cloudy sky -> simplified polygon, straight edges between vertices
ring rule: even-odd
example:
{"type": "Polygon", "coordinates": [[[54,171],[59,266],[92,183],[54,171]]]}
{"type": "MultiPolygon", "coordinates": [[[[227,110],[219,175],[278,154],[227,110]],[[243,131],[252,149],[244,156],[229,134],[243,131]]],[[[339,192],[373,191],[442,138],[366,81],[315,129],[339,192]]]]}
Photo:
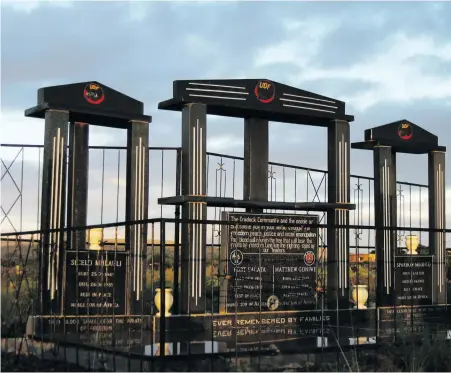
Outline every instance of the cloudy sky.
{"type": "MultiPolygon", "coordinates": [[[[1,2],[1,143],[43,144],[43,121],[23,118],[23,110],[36,104],[36,91],[39,87],[85,81],[96,80],[144,102],[147,113],[153,116],[150,138],[151,146],[180,146],[180,113],[158,111],[157,103],[172,96],[172,81],[177,79],[266,78],[345,101],[348,114],[356,115],[351,127],[351,141],[362,141],[364,129],[405,118],[438,135],[441,145],[451,146],[451,3],[412,3],[240,2],[27,2],[1,2]]],[[[273,122],[270,127],[270,161],[326,169],[326,130],[273,122]]],[[[117,151],[105,154],[105,202],[102,214],[98,200],[101,182],[102,154],[91,158],[90,223],[116,220],[115,193],[117,186],[117,151]]],[[[243,128],[241,120],[212,117],[208,123],[208,151],[243,156],[243,128]]],[[[39,172],[39,151],[26,149],[23,155],[25,173],[31,180],[23,183],[33,197],[23,197],[22,228],[36,227],[37,176],[39,172]]],[[[155,199],[162,193],[159,178],[162,162],[165,175],[164,195],[173,195],[173,161],[170,154],[161,161],[161,153],[155,152],[151,167],[151,216],[160,215],[155,199]]],[[[399,156],[398,179],[425,184],[427,180],[427,156],[399,156]]],[[[125,145],[125,132],[92,128],[90,145],[125,145]]],[[[371,152],[352,150],[351,173],[372,176],[371,152]]],[[[17,193],[6,175],[2,190],[2,207],[8,211],[17,193]]],[[[217,159],[211,159],[209,194],[219,193],[214,185],[217,159]]],[[[2,158],[7,166],[19,149],[2,148],[2,158]]],[[[414,199],[421,201],[423,213],[427,210],[427,195],[411,190],[414,199]]],[[[232,165],[229,161],[226,167],[228,177],[226,194],[232,193],[232,165]]],[[[451,206],[451,168],[447,163],[448,206],[451,206]]],[[[240,165],[236,164],[237,197],[240,193],[240,165]]],[[[10,218],[18,225],[18,206],[11,210],[10,218]]],[[[281,171],[277,171],[278,199],[282,190],[281,171]]],[[[10,171],[19,175],[22,167],[16,162],[10,171]]],[[[121,165],[119,184],[122,189],[124,171],[121,165]]],[[[424,224],[425,218],[419,219],[419,208],[415,208],[416,219],[424,224]]],[[[12,230],[5,219],[1,229],[12,230]]],[[[293,176],[285,178],[293,183],[293,176]]],[[[448,212],[448,227],[451,222],[448,212]]]]}

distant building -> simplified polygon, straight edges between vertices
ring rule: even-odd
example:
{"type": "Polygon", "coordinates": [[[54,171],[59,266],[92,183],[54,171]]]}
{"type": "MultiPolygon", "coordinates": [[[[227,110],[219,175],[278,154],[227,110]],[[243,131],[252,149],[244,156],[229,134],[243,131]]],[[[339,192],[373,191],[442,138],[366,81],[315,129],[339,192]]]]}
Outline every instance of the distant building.
{"type": "Polygon", "coordinates": [[[351,263],[370,262],[375,262],[376,258],[376,256],[374,253],[364,254],[356,254],[352,253],[350,254],[349,255],[349,262],[351,263]]]}
{"type": "MultiPolygon", "coordinates": [[[[349,261],[350,263],[369,262],[373,263],[376,261],[376,257],[375,253],[350,253],[349,256],[349,261]]],[[[318,247],[318,261],[321,262],[327,262],[327,249],[325,248],[320,247],[319,249],[318,247]]]]}

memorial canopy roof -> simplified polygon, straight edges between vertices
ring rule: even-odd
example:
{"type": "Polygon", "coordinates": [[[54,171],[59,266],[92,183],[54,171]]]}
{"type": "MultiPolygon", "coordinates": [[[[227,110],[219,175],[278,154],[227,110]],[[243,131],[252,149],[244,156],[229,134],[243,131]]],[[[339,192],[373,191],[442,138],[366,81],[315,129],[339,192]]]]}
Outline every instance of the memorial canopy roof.
{"type": "Polygon", "coordinates": [[[151,117],[143,114],[144,107],[143,103],[122,93],[100,83],[95,81],[85,82],[62,85],[45,87],[38,89],[37,100],[37,106],[25,110],[25,117],[45,118],[45,113],[48,109],[69,111],[69,121],[74,122],[82,122],[96,125],[120,128],[127,128],[131,125],[130,121],[138,121],[151,122],[151,117]]]}
{"type": "Polygon", "coordinates": [[[433,151],[446,151],[446,147],[438,145],[438,137],[417,125],[407,120],[403,119],[398,121],[365,130],[365,141],[353,143],[351,147],[355,149],[372,149],[377,146],[383,146],[392,147],[393,150],[400,153],[423,154],[433,151]]]}
{"type": "Polygon", "coordinates": [[[272,121],[320,126],[329,126],[331,120],[336,119],[348,121],[353,121],[355,117],[345,114],[345,103],[338,100],[265,79],[232,79],[230,80],[178,80],[173,82],[173,98],[159,103],[158,108],[164,110],[181,111],[186,104],[193,103],[201,103],[207,105],[207,114],[243,118],[260,118],[272,121]]]}

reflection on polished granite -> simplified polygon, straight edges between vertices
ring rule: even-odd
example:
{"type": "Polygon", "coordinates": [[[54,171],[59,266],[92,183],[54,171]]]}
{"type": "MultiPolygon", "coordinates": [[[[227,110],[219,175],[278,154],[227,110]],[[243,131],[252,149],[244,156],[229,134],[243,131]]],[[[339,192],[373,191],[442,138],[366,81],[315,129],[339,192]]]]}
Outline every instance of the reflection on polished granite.
{"type": "MultiPolygon", "coordinates": [[[[227,352],[227,346],[225,342],[209,341],[201,341],[199,342],[174,342],[164,343],[164,355],[167,356],[181,355],[194,354],[209,354],[216,353],[227,352]]],[[[144,349],[144,355],[149,356],[162,356],[163,354],[160,343],[155,343],[151,345],[146,345],[144,349]]]]}
{"type": "MultiPolygon", "coordinates": [[[[195,354],[212,354],[230,352],[226,342],[208,341],[198,341],[196,342],[172,342],[164,343],[164,356],[188,355],[195,354]]],[[[376,344],[376,337],[371,337],[362,336],[358,337],[348,338],[349,345],[353,345],[376,344]]],[[[144,346],[144,355],[149,356],[162,356],[163,354],[160,343],[155,343],[153,344],[144,346]]],[[[333,344],[330,338],[326,337],[317,337],[316,342],[316,348],[326,348],[333,344]]],[[[266,349],[271,350],[275,353],[280,352],[276,342],[268,345],[266,349]]]]}

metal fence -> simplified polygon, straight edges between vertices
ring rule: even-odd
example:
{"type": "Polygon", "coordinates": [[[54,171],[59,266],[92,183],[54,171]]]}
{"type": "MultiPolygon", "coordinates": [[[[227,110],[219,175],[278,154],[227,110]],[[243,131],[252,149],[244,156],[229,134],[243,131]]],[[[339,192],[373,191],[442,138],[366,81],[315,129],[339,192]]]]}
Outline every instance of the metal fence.
{"type": "MultiPolygon", "coordinates": [[[[5,231],[21,231],[39,228],[40,188],[42,173],[41,168],[43,145],[31,145],[2,144],[1,171],[2,192],[0,230],[5,231]]],[[[89,158],[89,198],[88,224],[111,223],[125,220],[125,171],[126,151],[125,147],[105,147],[91,146],[89,158]]],[[[307,167],[269,162],[268,179],[269,201],[301,202],[308,201],[327,202],[327,171],[307,167]]],[[[180,148],[160,147],[150,147],[149,164],[149,217],[174,218],[174,208],[170,206],[162,206],[157,203],[157,198],[179,194],[180,188],[180,148]]],[[[243,158],[207,152],[207,196],[242,198],[243,182],[243,158]]],[[[398,226],[421,228],[427,226],[428,204],[428,196],[427,185],[405,182],[397,182],[398,226]]],[[[351,202],[358,207],[350,213],[350,221],[354,226],[374,224],[373,188],[373,178],[359,175],[351,175],[351,202]]],[[[356,228],[353,233],[353,242],[361,241],[350,248],[370,250],[374,249],[374,238],[356,228]]],[[[217,219],[223,209],[209,208],[208,219],[217,219]]],[[[427,246],[427,236],[419,230],[420,241],[427,246]]],[[[399,230],[399,238],[401,242],[406,232],[399,230]]],[[[322,213],[322,222],[326,219],[322,213]]]]}
{"type": "MultiPolygon", "coordinates": [[[[261,309],[249,316],[239,310],[238,303],[224,314],[219,313],[221,305],[228,300],[224,290],[224,281],[234,281],[223,270],[221,251],[225,248],[212,239],[207,239],[205,313],[199,315],[165,316],[164,309],[177,313],[177,307],[172,296],[182,283],[174,283],[174,273],[180,270],[184,262],[173,260],[181,246],[166,241],[166,234],[178,224],[199,224],[207,226],[208,231],[232,229],[233,223],[222,221],[184,221],[162,218],[133,223],[148,226],[149,243],[143,255],[143,286],[134,311],[126,315],[94,305],[80,314],[63,316],[59,314],[39,315],[37,282],[39,278],[37,255],[40,244],[39,235],[45,232],[33,231],[2,234],[2,253],[7,253],[9,259],[15,258],[14,263],[2,263],[2,325],[3,348],[10,351],[32,353],[48,364],[52,361],[64,361],[94,370],[102,369],[118,371],[151,371],[172,370],[189,365],[191,370],[239,370],[241,361],[253,361],[252,369],[260,370],[276,356],[283,355],[290,362],[300,358],[305,364],[316,352],[330,357],[322,362],[329,364],[329,369],[338,370],[339,361],[348,372],[350,361],[360,362],[360,354],[367,356],[369,347],[383,346],[382,342],[392,341],[389,327],[383,322],[375,303],[375,262],[365,260],[350,264],[350,286],[357,284],[369,284],[368,308],[364,310],[364,316],[350,304],[349,309],[340,310],[328,307],[324,301],[328,291],[325,262],[318,263],[314,280],[307,290],[301,280],[298,285],[308,292],[314,300],[309,310],[287,310],[271,314],[261,309]],[[266,319],[265,323],[254,323],[255,319],[266,319]],[[170,293],[156,289],[171,289],[170,293]],[[303,321],[310,318],[308,325],[303,321]],[[161,316],[155,317],[160,310],[161,316]]],[[[445,337],[446,330],[451,328],[438,319],[433,319],[426,328],[416,323],[404,325],[406,338],[411,342],[418,336],[440,345],[437,336],[445,337]]],[[[105,251],[77,251],[76,258],[117,261],[124,253],[124,241],[103,241],[105,251]]],[[[108,284],[108,273],[102,273],[102,280],[89,290],[104,294],[113,290],[108,284]]],[[[66,277],[66,292],[80,284],[81,265],[73,277],[66,277]]],[[[125,227],[131,223],[123,222],[86,227],[81,229],[125,227]]],[[[262,289],[269,285],[257,279],[248,285],[258,285],[259,300],[266,299],[262,289]]],[[[119,293],[127,290],[115,283],[113,298],[124,299],[119,293]]],[[[76,302],[83,302],[83,293],[71,293],[76,302]]],[[[374,230],[372,226],[350,226],[361,231],[374,230]]],[[[317,369],[322,365],[314,359],[309,363],[317,369]]],[[[376,365],[383,360],[382,355],[374,355],[376,365]]],[[[113,267],[111,276],[119,276],[117,267],[113,267]]],[[[318,229],[329,229],[329,225],[319,224],[318,229]]],[[[359,304],[359,292],[353,302],[359,304]]],[[[130,251],[131,260],[136,259],[130,251]]]]}
{"type": "MultiPolygon", "coordinates": [[[[164,369],[166,363],[172,370],[190,363],[192,370],[242,370],[242,355],[239,349],[231,349],[215,331],[213,318],[204,318],[205,329],[211,332],[210,336],[202,335],[202,347],[196,346],[197,350],[176,345],[170,334],[158,332],[172,327],[173,319],[163,316],[156,319],[155,289],[169,287],[178,295],[180,287],[180,222],[177,208],[157,205],[157,198],[180,194],[180,148],[150,148],[149,216],[158,218],[139,223],[148,225],[148,244],[145,259],[142,296],[134,324],[122,321],[123,327],[111,334],[101,321],[93,323],[94,329],[70,329],[70,324],[62,334],[55,326],[56,314],[47,319],[45,338],[32,339],[24,338],[29,317],[37,314],[39,264],[38,253],[40,245],[39,216],[42,146],[3,144],[1,180],[2,184],[1,220],[2,240],[2,333],[4,349],[16,352],[31,351],[43,361],[50,359],[61,359],[93,369],[154,371],[164,369]],[[163,355],[170,355],[172,360],[162,359],[163,355]],[[173,344],[166,350],[167,343],[173,344]],[[186,360],[187,355],[195,357],[186,360]]],[[[356,210],[350,212],[350,284],[367,284],[369,292],[368,306],[374,314],[366,324],[359,324],[350,311],[343,315],[341,323],[335,319],[327,325],[313,325],[322,330],[320,338],[329,337],[329,345],[319,344],[320,350],[326,354],[328,345],[337,347],[327,362],[337,369],[350,369],[350,354],[356,354],[357,343],[349,344],[350,339],[376,337],[378,328],[375,301],[376,280],[374,254],[374,236],[373,178],[364,176],[352,175],[351,203],[356,203],[356,210]],[[359,334],[365,328],[367,333],[359,334]]],[[[113,249],[113,258],[124,246],[125,216],[125,147],[90,147],[88,224],[104,228],[104,249],[113,249]]],[[[268,171],[269,200],[285,202],[327,201],[327,171],[271,162],[268,171]]],[[[423,249],[427,251],[427,230],[428,193],[426,185],[398,182],[398,233],[400,251],[404,244],[404,236],[413,232],[419,236],[423,249]]],[[[208,208],[207,221],[198,223],[207,226],[207,244],[206,273],[207,299],[204,314],[218,314],[221,301],[220,291],[224,276],[220,271],[221,233],[226,223],[220,220],[222,212],[241,210],[224,208],[208,208]]],[[[207,165],[207,195],[242,198],[243,158],[208,152],[207,165]]],[[[319,259],[314,288],[310,289],[317,299],[315,310],[328,313],[321,300],[327,290],[326,277],[327,231],[328,225],[325,213],[317,213],[319,218],[319,259]]],[[[268,362],[264,356],[276,353],[273,348],[258,342],[254,349],[245,350],[247,356],[254,356],[257,360],[250,369],[263,369],[268,362]]],[[[307,348],[303,362],[312,366],[307,348]]],[[[307,340],[292,347],[300,354],[300,345],[307,346],[307,340]]],[[[235,342],[241,339],[236,327],[234,332],[235,342]]],[[[164,309],[166,300],[163,292],[160,309],[164,309]]],[[[178,304],[176,300],[171,309],[177,313],[178,304]]],[[[123,315],[114,315],[113,319],[124,319],[123,315]]]]}

